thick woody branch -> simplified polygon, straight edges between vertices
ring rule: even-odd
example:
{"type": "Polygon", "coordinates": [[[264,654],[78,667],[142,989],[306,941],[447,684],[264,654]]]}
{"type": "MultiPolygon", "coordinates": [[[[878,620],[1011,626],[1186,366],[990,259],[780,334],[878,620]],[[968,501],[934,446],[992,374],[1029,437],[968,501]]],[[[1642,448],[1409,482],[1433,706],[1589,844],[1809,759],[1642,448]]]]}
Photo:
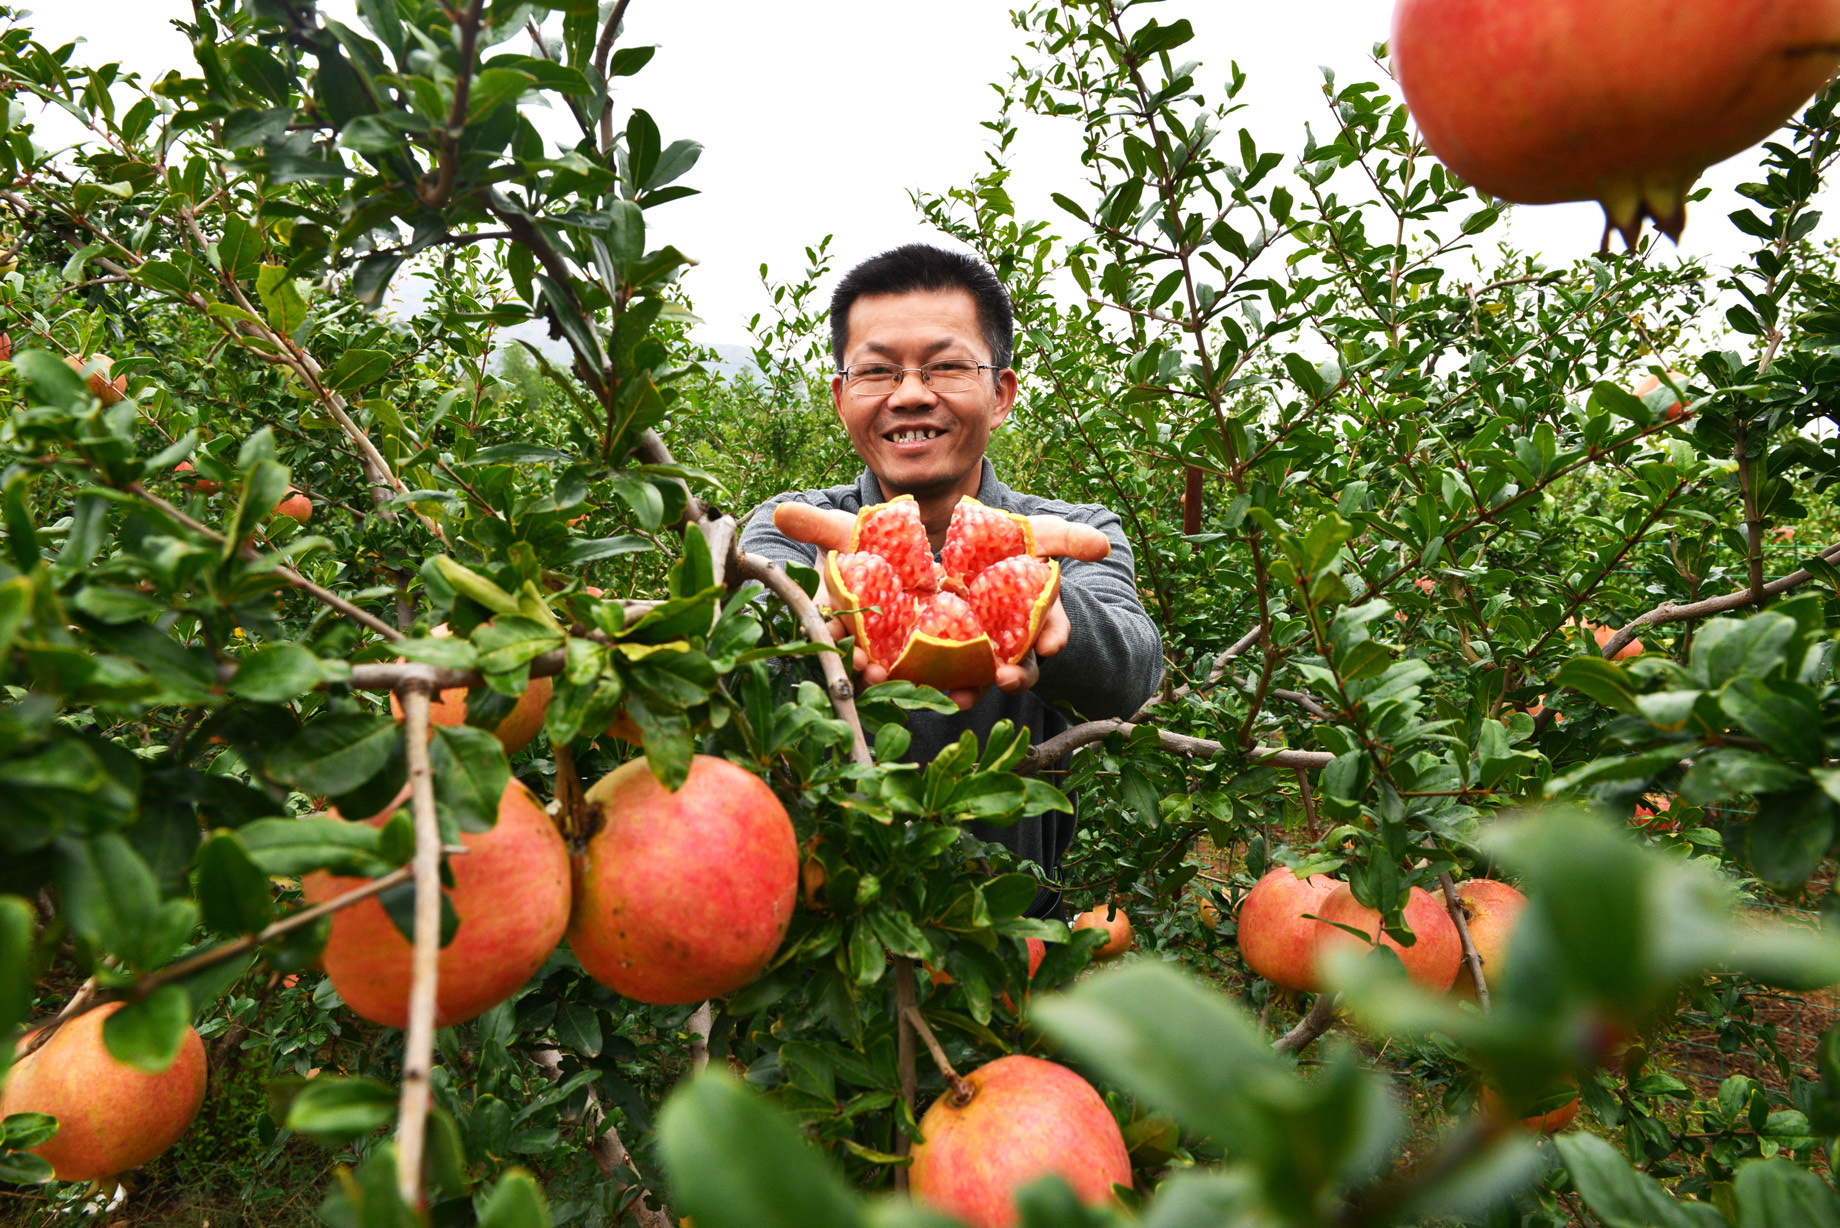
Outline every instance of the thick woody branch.
{"type": "MultiPolygon", "coordinates": [[[[1620,630],[1603,645],[1600,654],[1610,660],[1637,637],[1642,627],[1703,618],[1756,604],[1758,592],[1749,588],[1683,605],[1667,602],[1639,616],[1620,630]]],[[[1805,569],[1798,570],[1761,586],[1761,593],[1766,598],[1797,587],[1813,578],[1812,573],[1805,569]]],[[[1824,548],[1816,557],[1820,560],[1828,562],[1840,561],[1840,543],[1824,548]]]]}
{"type": "Polygon", "coordinates": [[[406,1205],[419,1209],[422,1205],[422,1164],[430,1100],[440,946],[442,890],[440,879],[441,849],[428,750],[430,693],[424,684],[408,684],[398,692],[404,709],[404,734],[415,842],[412,870],[415,889],[411,976],[397,1135],[399,1193],[406,1205]]]}
{"type": "Polygon", "coordinates": [[[1300,1021],[1287,1033],[1273,1042],[1273,1049],[1279,1052],[1298,1052],[1327,1032],[1333,1026],[1335,1015],[1335,995],[1327,991],[1318,994],[1310,1009],[1300,1021]]]}
{"type": "Polygon", "coordinates": [[[470,91],[475,64],[477,37],[486,0],[472,0],[467,11],[458,18],[459,35],[458,60],[451,108],[442,136],[438,175],[433,186],[425,184],[418,194],[423,205],[432,209],[444,208],[451,199],[459,160],[459,140],[464,131],[470,102],[470,91]]]}
{"type": "MultiPolygon", "coordinates": [[[[1033,747],[1015,770],[1020,775],[1034,775],[1050,767],[1075,750],[1102,741],[1113,732],[1131,733],[1136,727],[1135,723],[1114,719],[1090,722],[1073,727],[1033,747]]],[[[1334,756],[1326,752],[1314,752],[1272,747],[1254,747],[1245,753],[1250,760],[1260,764],[1319,771],[1333,761],[1334,756]]],[[[1219,742],[1158,730],[1159,741],[1164,749],[1197,757],[1210,757],[1223,753],[1227,749],[1219,742]]]]}
{"type": "Polygon", "coordinates": [[[1490,997],[1483,970],[1482,961],[1473,941],[1468,924],[1468,914],[1457,894],[1450,874],[1446,872],[1439,875],[1439,882],[1449,914],[1458,932],[1464,960],[1473,982],[1479,1004],[1484,1011],[1490,1009],[1490,997]]]}
{"type": "MultiPolygon", "coordinates": [[[[274,562],[272,570],[294,587],[392,641],[405,638],[399,630],[326,589],[308,580],[292,567],[274,562]]],[[[221,545],[226,541],[225,537],[190,517],[168,502],[146,490],[143,484],[137,481],[129,485],[128,489],[178,523],[221,545]]],[[[238,548],[238,554],[248,562],[263,562],[261,555],[252,545],[244,544],[238,548]]]]}
{"type": "Polygon", "coordinates": [[[708,1048],[713,1022],[711,1002],[705,1001],[692,1014],[686,1024],[690,1039],[691,1070],[693,1074],[700,1074],[706,1069],[710,1057],[708,1048]]]}
{"type": "MultiPolygon", "coordinates": [[[[736,574],[741,580],[755,580],[763,584],[796,615],[806,639],[835,649],[835,643],[824,618],[811,598],[784,570],[757,556],[743,552],[738,555],[736,574]]],[[[852,760],[867,766],[872,760],[854,703],[854,688],[838,652],[825,652],[818,655],[830,699],[839,717],[851,727],[854,739],[852,760]]]]}

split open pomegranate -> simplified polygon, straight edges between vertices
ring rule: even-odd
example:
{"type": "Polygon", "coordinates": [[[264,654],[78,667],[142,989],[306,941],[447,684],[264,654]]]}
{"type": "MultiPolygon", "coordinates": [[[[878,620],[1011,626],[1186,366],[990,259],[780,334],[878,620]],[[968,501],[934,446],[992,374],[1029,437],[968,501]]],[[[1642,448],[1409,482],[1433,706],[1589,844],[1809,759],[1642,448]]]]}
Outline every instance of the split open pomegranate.
{"type": "Polygon", "coordinates": [[[948,690],[993,684],[998,664],[1018,664],[1032,647],[1059,592],[1059,563],[1036,558],[1033,532],[1027,517],[993,509],[967,497],[955,507],[939,561],[933,560],[917,502],[909,495],[864,509],[858,515],[847,551],[828,556],[827,579],[833,598],[844,606],[842,616],[872,661],[888,669],[890,677],[948,690]]]}

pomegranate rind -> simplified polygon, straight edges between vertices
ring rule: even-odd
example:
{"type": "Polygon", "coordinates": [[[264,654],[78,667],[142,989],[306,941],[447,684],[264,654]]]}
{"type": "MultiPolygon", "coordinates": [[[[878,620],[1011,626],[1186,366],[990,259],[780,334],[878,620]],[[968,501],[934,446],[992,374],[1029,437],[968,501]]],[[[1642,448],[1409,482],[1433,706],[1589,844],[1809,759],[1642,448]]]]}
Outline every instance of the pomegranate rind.
{"type": "Polygon", "coordinates": [[[1702,170],[1765,139],[1821,89],[1840,61],[1840,0],[1732,3],[1726,0],[1398,0],[1388,45],[1395,72],[1413,119],[1432,151],[1465,181],[1496,197],[1527,204],[1595,199],[1628,237],[1645,211],[1672,235],[1684,221],[1685,194],[1702,170]]]}
{"type": "Polygon", "coordinates": [[[1132,1185],[1130,1158],[1123,1137],[1101,1095],[1085,1080],[1064,1066],[1018,1053],[992,1061],[964,1076],[976,1093],[967,1105],[954,1105],[949,1093],[934,1102],[919,1122],[924,1140],[914,1146],[909,1188],[915,1201],[955,1216],[973,1228],[1011,1228],[1018,1221],[1015,1192],[1043,1175],[1060,1175],[1083,1204],[1097,1206],[1112,1201],[1114,1185],[1132,1185]]]}
{"type": "Polygon", "coordinates": [[[115,1060],[106,1050],[102,1029],[107,1018],[126,1004],[115,1001],[93,1009],[66,1022],[39,1050],[16,1061],[0,1091],[0,1119],[18,1113],[44,1113],[58,1118],[57,1134],[29,1151],[52,1165],[56,1179],[67,1182],[99,1180],[136,1168],[168,1150],[190,1126],[205,1098],[208,1076],[206,1051],[197,1032],[187,1025],[173,1064],[156,1075],[115,1060]]]}
{"type": "Polygon", "coordinates": [[[782,803],[759,777],[725,760],[697,754],[684,787],[674,794],[659,783],[643,758],[624,764],[588,790],[586,801],[605,821],[576,863],[574,912],[568,927],[569,945],[586,972],[625,997],[653,1004],[690,1004],[731,993],[754,980],[776,953],[790,922],[799,887],[799,854],[793,827],[782,803]]]}
{"type": "MultiPolygon", "coordinates": [[[[569,850],[538,798],[514,778],[501,797],[498,822],[490,831],[460,835],[469,853],[449,860],[454,885],[447,893],[460,923],[452,941],[438,955],[435,1025],[442,1028],[472,1019],[506,999],[528,982],[559,944],[570,915],[571,894],[569,850]]],[[[337,912],[320,962],[348,1007],[367,1020],[397,1029],[407,1026],[412,948],[374,897],[337,912]]],[[[303,876],[302,891],[309,903],[322,903],[369,881],[319,872],[303,876]]],[[[395,809],[394,805],[368,822],[379,827],[395,809]]]]}

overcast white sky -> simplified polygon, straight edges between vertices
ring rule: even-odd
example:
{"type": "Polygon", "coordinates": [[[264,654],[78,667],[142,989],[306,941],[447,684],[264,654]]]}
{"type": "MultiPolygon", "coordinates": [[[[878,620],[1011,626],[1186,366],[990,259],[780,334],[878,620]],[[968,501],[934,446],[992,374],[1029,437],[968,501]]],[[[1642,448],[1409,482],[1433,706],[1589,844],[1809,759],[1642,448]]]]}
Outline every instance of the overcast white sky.
{"type": "MultiPolygon", "coordinates": [[[[685,181],[703,193],[650,214],[652,241],[672,241],[700,262],[687,283],[711,343],[745,343],[747,317],[766,308],[757,268],[765,260],[780,280],[798,273],[805,246],[834,233],[838,274],[855,261],[902,242],[938,237],[918,222],[909,191],[941,191],[978,174],[996,98],[988,83],[1001,79],[1023,45],[1001,0],[631,0],[623,42],[661,48],[649,67],[623,84],[622,102],[651,110],[667,141],[689,136],[707,147],[702,162],[685,181]]],[[[1187,15],[1199,37],[1178,55],[1203,61],[1198,80],[1214,100],[1235,59],[1250,76],[1238,118],[1263,147],[1294,155],[1306,121],[1328,132],[1319,65],[1330,65],[1341,79],[1375,79],[1370,47],[1387,35],[1388,0],[1295,0],[1279,5],[1172,0],[1154,12],[1165,22],[1187,15]]],[[[30,20],[46,44],[87,38],[82,60],[114,59],[145,74],[191,63],[188,47],[168,21],[190,9],[185,0],[48,0],[30,20]]],[[[1025,216],[1065,218],[1047,197],[1078,179],[1076,134],[1070,122],[1027,124],[1020,139],[1012,192],[1025,216]]],[[[1707,172],[1714,197],[1696,208],[1681,250],[1722,264],[1736,259],[1750,244],[1724,217],[1741,202],[1730,187],[1756,175],[1754,150],[1707,172]]],[[[1515,241],[1560,262],[1595,249],[1603,223],[1597,205],[1517,209],[1512,231],[1515,241]]],[[[327,11],[350,10],[349,0],[335,0],[327,11]]]]}

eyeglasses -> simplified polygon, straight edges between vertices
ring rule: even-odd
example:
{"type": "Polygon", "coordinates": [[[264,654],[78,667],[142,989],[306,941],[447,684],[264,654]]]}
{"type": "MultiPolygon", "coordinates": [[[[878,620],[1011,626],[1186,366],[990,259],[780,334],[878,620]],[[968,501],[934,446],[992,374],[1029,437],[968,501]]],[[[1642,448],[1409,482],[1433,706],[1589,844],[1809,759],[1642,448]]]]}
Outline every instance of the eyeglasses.
{"type": "Polygon", "coordinates": [[[848,394],[864,398],[877,398],[889,395],[897,388],[909,371],[916,371],[926,387],[940,394],[967,392],[980,384],[980,372],[985,370],[1000,371],[1003,367],[961,359],[950,359],[932,362],[916,368],[905,368],[889,363],[857,363],[841,370],[848,394]]]}

